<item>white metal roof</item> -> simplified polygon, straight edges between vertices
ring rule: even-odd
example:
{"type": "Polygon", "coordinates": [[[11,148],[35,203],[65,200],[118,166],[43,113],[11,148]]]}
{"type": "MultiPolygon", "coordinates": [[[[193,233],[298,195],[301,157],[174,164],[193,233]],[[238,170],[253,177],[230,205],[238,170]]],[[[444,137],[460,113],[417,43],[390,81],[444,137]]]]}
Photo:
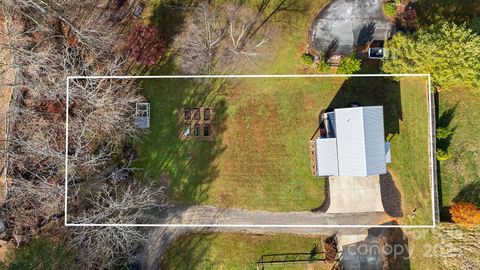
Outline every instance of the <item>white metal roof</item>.
{"type": "Polygon", "coordinates": [[[366,167],[366,175],[374,175],[386,173],[385,144],[384,126],[383,107],[381,106],[371,106],[369,107],[363,107],[364,140],[366,167]]]}
{"type": "Polygon", "coordinates": [[[363,110],[360,106],[355,108],[335,109],[336,121],[336,131],[339,167],[339,175],[352,176],[361,176],[366,175],[365,143],[363,121],[363,110]]]}
{"type": "Polygon", "coordinates": [[[386,173],[386,154],[390,154],[386,150],[384,131],[383,106],[368,106],[366,107],[358,107],[335,109],[335,129],[336,140],[328,139],[317,139],[316,147],[317,159],[317,175],[363,176],[376,175],[386,173]],[[331,169],[336,163],[338,170],[331,169]],[[334,149],[332,145],[334,141],[336,144],[334,149]]]}
{"type": "Polygon", "coordinates": [[[328,138],[324,139],[318,138],[315,144],[316,149],[315,150],[317,154],[316,157],[316,161],[317,175],[321,176],[332,175],[338,175],[337,150],[336,138],[328,138]]]}

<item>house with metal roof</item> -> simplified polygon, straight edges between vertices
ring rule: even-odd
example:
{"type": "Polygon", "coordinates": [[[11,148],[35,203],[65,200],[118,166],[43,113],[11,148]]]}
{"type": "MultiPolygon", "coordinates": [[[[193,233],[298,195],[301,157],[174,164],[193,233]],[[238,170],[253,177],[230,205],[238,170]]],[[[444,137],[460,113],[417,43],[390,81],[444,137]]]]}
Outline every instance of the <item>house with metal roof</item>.
{"type": "Polygon", "coordinates": [[[323,114],[323,122],[325,130],[324,135],[314,140],[315,172],[317,176],[367,176],[383,174],[387,173],[386,164],[391,162],[390,157],[390,144],[385,142],[383,110],[383,106],[366,106],[360,107],[342,108],[323,114]]]}

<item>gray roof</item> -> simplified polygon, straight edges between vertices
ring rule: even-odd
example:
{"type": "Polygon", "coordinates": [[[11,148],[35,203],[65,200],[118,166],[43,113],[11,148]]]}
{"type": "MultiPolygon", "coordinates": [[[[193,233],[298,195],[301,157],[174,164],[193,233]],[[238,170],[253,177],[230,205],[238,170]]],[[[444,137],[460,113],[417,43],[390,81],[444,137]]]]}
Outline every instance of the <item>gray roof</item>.
{"type": "Polygon", "coordinates": [[[142,103],[136,103],[135,122],[138,128],[145,129],[150,127],[150,104],[145,102],[140,102],[142,103]]]}
{"type": "Polygon", "coordinates": [[[141,129],[145,129],[150,127],[150,118],[148,117],[135,117],[135,122],[137,127],[141,129]]]}
{"type": "Polygon", "coordinates": [[[334,138],[335,136],[335,113],[333,112],[329,112],[324,114],[325,124],[324,122],[327,132],[327,137],[330,138],[334,138]]]}
{"type": "MultiPolygon", "coordinates": [[[[331,147],[326,147],[322,141],[327,139],[318,139],[316,143],[317,167],[318,175],[362,176],[376,175],[386,173],[386,157],[384,129],[383,110],[383,106],[370,106],[366,107],[359,107],[335,109],[336,148],[334,153],[331,147]],[[338,162],[338,174],[321,174],[319,170],[324,167],[328,168],[338,162]],[[337,157],[335,161],[325,159],[331,156],[337,157]]],[[[331,170],[328,172],[335,172],[331,170]]]]}

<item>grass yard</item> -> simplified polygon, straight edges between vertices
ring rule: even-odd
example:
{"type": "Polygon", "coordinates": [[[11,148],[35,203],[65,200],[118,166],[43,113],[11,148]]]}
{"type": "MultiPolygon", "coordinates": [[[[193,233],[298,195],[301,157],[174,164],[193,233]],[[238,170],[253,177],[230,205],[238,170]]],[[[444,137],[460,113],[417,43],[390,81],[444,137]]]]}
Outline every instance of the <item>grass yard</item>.
{"type": "Polygon", "coordinates": [[[155,178],[163,176],[169,179],[171,198],[181,202],[210,204],[219,206],[274,211],[306,211],[320,206],[324,198],[324,180],[311,175],[310,160],[307,143],[317,128],[320,111],[327,108],[345,107],[351,102],[358,102],[363,105],[384,105],[386,124],[387,138],[392,137],[392,163],[389,169],[399,185],[403,195],[405,214],[417,209],[415,215],[407,215],[404,222],[410,224],[430,224],[431,216],[428,147],[428,119],[425,78],[403,78],[398,81],[382,78],[351,78],[346,80],[341,78],[264,78],[258,79],[231,79],[224,81],[195,82],[187,79],[149,79],[144,82],[145,92],[151,104],[151,130],[147,137],[137,146],[140,159],[137,164],[155,178]],[[183,141],[178,138],[180,131],[179,117],[182,107],[207,106],[214,107],[216,112],[215,126],[217,134],[214,141],[183,141]]]}
{"type": "MultiPolygon", "coordinates": [[[[187,235],[174,242],[167,251],[162,262],[162,269],[252,269],[256,269],[256,262],[260,259],[262,255],[270,254],[293,253],[309,253],[316,244],[320,244],[323,240],[319,237],[305,237],[301,236],[284,234],[268,235],[260,235],[225,233],[219,234],[201,234],[187,235]]],[[[317,263],[315,264],[304,264],[281,266],[266,266],[265,269],[311,269],[324,270],[331,269],[332,265],[328,264],[317,263]]]]}
{"type": "MultiPolygon", "coordinates": [[[[310,175],[307,142],[298,140],[298,133],[293,128],[286,136],[280,135],[283,131],[273,126],[273,122],[264,123],[269,119],[258,119],[261,115],[256,115],[257,119],[243,119],[239,121],[229,120],[233,117],[241,118],[241,112],[235,116],[234,109],[246,110],[239,103],[224,105],[226,97],[214,96],[219,93],[210,89],[195,90],[195,86],[188,82],[162,82],[160,87],[155,81],[144,81],[145,93],[152,103],[152,123],[151,133],[138,147],[141,159],[137,165],[144,168],[145,172],[157,178],[170,179],[170,197],[183,202],[206,203],[227,206],[278,211],[295,210],[308,210],[319,206],[324,199],[323,180],[314,178],[310,175]],[[214,141],[198,142],[182,142],[178,140],[178,116],[182,106],[201,104],[216,107],[216,121],[223,124],[216,127],[218,135],[214,141]],[[268,145],[265,145],[263,155],[270,154],[266,160],[261,160],[254,153],[256,146],[249,138],[264,139],[275,138],[267,143],[282,147],[265,152],[268,145]],[[242,123],[254,123],[240,128],[249,130],[235,134],[234,130],[242,123]],[[231,140],[241,140],[242,146],[231,140]],[[162,172],[168,172],[168,177],[162,176],[162,172]],[[286,148],[290,149],[288,153],[283,152],[286,148]],[[267,130],[278,135],[268,134],[267,130]],[[208,102],[204,97],[209,95],[208,102]]],[[[273,74],[304,73],[304,67],[298,62],[307,41],[308,29],[311,20],[318,10],[329,1],[325,0],[313,1],[296,1],[287,8],[272,13],[277,5],[283,1],[269,1],[264,12],[273,15],[269,18],[281,31],[276,39],[270,43],[270,53],[253,67],[246,67],[247,72],[273,74]]],[[[149,8],[145,14],[151,22],[159,26],[172,36],[179,30],[185,17],[181,9],[168,9],[167,5],[192,4],[166,0],[152,0],[149,8]]],[[[175,74],[175,58],[170,61],[155,74],[175,74]]],[[[309,132],[300,135],[302,140],[313,133],[316,129],[314,120],[305,129],[309,132]]],[[[266,2],[256,0],[243,3],[255,8],[266,2]]],[[[262,106],[258,108],[247,108],[262,113],[262,106]]],[[[228,1],[214,1],[219,5],[228,1]]],[[[221,85],[220,81],[211,84],[221,85]]]]}
{"type": "MultiPolygon", "coordinates": [[[[394,134],[392,141],[392,163],[388,170],[394,175],[403,195],[405,223],[430,224],[431,218],[428,155],[425,87],[425,83],[416,79],[403,79],[398,82],[384,79],[349,78],[318,79],[244,79],[232,81],[208,81],[201,84],[186,80],[145,80],[143,85],[146,95],[151,103],[151,131],[137,146],[140,160],[135,164],[154,178],[169,184],[169,195],[174,200],[187,203],[198,203],[229,207],[276,211],[306,211],[320,206],[324,199],[324,180],[311,175],[308,142],[318,126],[319,111],[328,108],[345,107],[351,102],[358,102],[363,105],[385,105],[386,133],[394,134]],[[181,127],[179,116],[183,107],[210,106],[216,110],[215,127],[217,135],[213,141],[182,141],[178,139],[181,127]],[[415,209],[416,215],[407,215],[415,209]]],[[[318,10],[329,1],[299,1],[288,11],[279,11],[271,18],[281,29],[278,39],[271,43],[272,51],[268,58],[256,63],[257,72],[249,73],[275,74],[316,73],[314,69],[299,64],[299,57],[305,50],[310,22],[318,10]]],[[[146,13],[152,16],[149,20],[173,31],[177,28],[167,23],[184,19],[180,9],[171,14],[175,19],[165,21],[162,10],[164,1],[154,1],[151,9],[146,13]]],[[[176,74],[173,53],[163,67],[154,74],[176,74]]],[[[247,5],[257,6],[261,1],[246,1],[247,5]]],[[[272,1],[268,13],[278,1],[272,1]]]]}
{"type": "MultiPolygon", "coordinates": [[[[259,60],[244,66],[240,73],[257,74],[272,74],[317,73],[316,69],[312,67],[306,67],[300,63],[300,57],[305,51],[308,41],[309,29],[311,22],[318,11],[327,4],[330,0],[297,0],[293,1],[277,0],[248,0],[237,2],[250,7],[254,10],[258,10],[261,6],[265,5],[264,14],[269,16],[269,22],[273,25],[278,32],[268,43],[269,52],[259,60]],[[280,4],[284,5],[277,9],[280,4]]],[[[142,16],[144,20],[157,25],[172,41],[184,25],[187,14],[184,12],[200,2],[195,0],[150,0],[146,10],[142,16]],[[170,8],[168,7],[183,6],[185,8],[170,8]]],[[[220,6],[226,3],[233,3],[236,1],[226,0],[215,0],[210,2],[215,5],[220,6]]]]}
{"type": "Polygon", "coordinates": [[[256,82],[269,87],[261,89],[250,88],[241,81],[211,82],[217,87],[227,88],[221,93],[217,90],[212,90],[209,82],[200,90],[193,81],[182,80],[149,80],[145,82],[145,89],[152,108],[152,122],[151,133],[138,147],[141,159],[137,165],[144,168],[151,174],[158,177],[161,172],[168,172],[170,180],[170,195],[177,201],[212,204],[217,206],[280,211],[309,210],[320,206],[324,198],[324,180],[311,175],[308,148],[308,141],[318,126],[318,112],[328,104],[328,97],[334,95],[336,87],[323,80],[312,81],[307,89],[300,85],[290,91],[281,91],[289,81],[272,79],[264,79],[256,82]],[[179,131],[178,124],[179,116],[182,106],[196,107],[202,104],[215,108],[215,122],[214,127],[216,134],[214,141],[182,141],[178,139],[179,131]],[[307,101],[309,109],[304,109],[307,101]],[[232,93],[244,93],[238,95],[232,93]]]}
{"type": "Polygon", "coordinates": [[[394,135],[391,141],[392,155],[392,162],[389,166],[389,170],[395,179],[400,183],[399,187],[402,195],[404,217],[402,223],[423,225],[432,224],[432,198],[430,164],[430,140],[428,102],[428,98],[425,90],[427,86],[425,80],[406,79],[401,81],[401,100],[402,108],[401,113],[402,117],[399,128],[399,133],[394,135]]]}
{"type": "MultiPolygon", "coordinates": [[[[463,199],[459,195],[460,191],[473,190],[476,185],[478,189],[480,181],[480,139],[479,125],[480,113],[480,93],[477,89],[456,88],[452,89],[443,89],[438,95],[437,104],[438,108],[437,125],[441,127],[447,127],[454,130],[453,137],[447,143],[451,158],[445,161],[439,162],[439,171],[438,175],[440,202],[443,212],[442,218],[447,218],[448,207],[456,200],[463,199]]],[[[469,24],[480,12],[480,1],[460,0],[455,1],[445,0],[421,0],[414,4],[418,12],[418,20],[422,26],[426,26],[445,21],[454,22],[458,24],[466,23],[468,27],[473,25],[469,24]]]]}
{"type": "Polygon", "coordinates": [[[439,124],[454,129],[454,133],[450,141],[449,150],[452,154],[452,158],[446,161],[440,162],[440,170],[439,181],[441,185],[441,200],[442,206],[447,207],[451,204],[461,191],[466,188],[468,184],[480,180],[480,134],[479,130],[480,122],[480,109],[479,105],[480,101],[480,92],[466,89],[451,89],[447,91],[439,93],[439,124]]]}
{"type": "Polygon", "coordinates": [[[411,267],[405,269],[422,269],[427,270],[450,269],[477,269],[480,264],[480,258],[478,255],[480,251],[480,247],[478,244],[478,239],[479,229],[473,230],[463,229],[452,223],[441,223],[433,229],[411,229],[407,230],[406,235],[408,236],[409,252],[411,267]]]}

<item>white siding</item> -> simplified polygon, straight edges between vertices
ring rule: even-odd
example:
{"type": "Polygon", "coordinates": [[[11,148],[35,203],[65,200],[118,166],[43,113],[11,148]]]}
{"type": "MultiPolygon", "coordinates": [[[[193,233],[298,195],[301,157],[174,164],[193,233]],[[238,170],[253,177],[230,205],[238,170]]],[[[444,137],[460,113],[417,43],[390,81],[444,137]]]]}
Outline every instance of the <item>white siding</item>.
{"type": "Polygon", "coordinates": [[[335,138],[322,139],[318,138],[315,143],[316,150],[315,148],[317,162],[316,167],[317,165],[317,176],[334,176],[338,175],[337,150],[337,146],[335,138]]]}
{"type": "Polygon", "coordinates": [[[366,165],[365,137],[363,124],[364,120],[362,107],[356,107],[354,108],[335,109],[337,146],[338,154],[339,175],[346,176],[367,176],[366,165]]]}

